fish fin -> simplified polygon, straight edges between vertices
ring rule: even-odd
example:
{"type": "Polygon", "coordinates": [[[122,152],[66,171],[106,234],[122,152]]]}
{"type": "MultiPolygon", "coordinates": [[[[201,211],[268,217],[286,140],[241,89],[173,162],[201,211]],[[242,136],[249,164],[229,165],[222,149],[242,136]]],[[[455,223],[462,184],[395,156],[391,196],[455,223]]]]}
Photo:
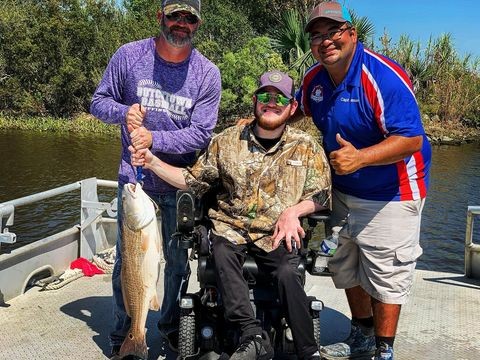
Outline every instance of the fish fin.
{"type": "Polygon", "coordinates": [[[150,310],[153,310],[158,311],[160,308],[160,306],[157,294],[155,294],[152,298],[150,302],[150,310]]]}
{"type": "MultiPolygon", "coordinates": [[[[126,296],[126,291],[122,291],[122,295],[123,301],[127,315],[131,318],[131,314],[126,296]]],[[[124,272],[121,270],[120,276],[121,280],[121,285],[122,289],[126,289],[125,288],[124,272]]]]}
{"type": "Polygon", "coordinates": [[[124,299],[123,299],[125,307],[126,313],[131,319],[131,314],[130,309],[128,305],[128,303],[124,295],[124,299]]]}
{"type": "Polygon", "coordinates": [[[145,338],[145,333],[142,338],[135,338],[131,330],[130,330],[121,347],[119,353],[119,357],[123,359],[124,357],[129,356],[134,356],[138,357],[142,359],[148,359],[148,349],[145,338]]]}
{"type": "Polygon", "coordinates": [[[161,220],[162,222],[161,216],[157,222],[157,243],[156,241],[157,250],[161,255],[162,257],[163,255],[163,244],[162,229],[162,225],[161,220]]]}
{"type": "Polygon", "coordinates": [[[156,252],[162,256],[163,258],[163,251],[162,240],[160,234],[160,233],[157,229],[157,241],[155,243],[156,248],[156,252]]]}
{"type": "Polygon", "coordinates": [[[142,231],[141,238],[141,250],[145,253],[146,253],[150,245],[150,238],[147,234],[146,232],[142,231]]]}
{"type": "MultiPolygon", "coordinates": [[[[122,294],[123,302],[125,305],[125,311],[129,317],[131,317],[130,312],[130,308],[128,307],[128,303],[126,293],[126,291],[122,291],[122,294]]],[[[125,288],[123,278],[122,281],[122,286],[123,290],[125,288]]],[[[120,278],[122,277],[122,273],[120,273],[120,278]]]]}

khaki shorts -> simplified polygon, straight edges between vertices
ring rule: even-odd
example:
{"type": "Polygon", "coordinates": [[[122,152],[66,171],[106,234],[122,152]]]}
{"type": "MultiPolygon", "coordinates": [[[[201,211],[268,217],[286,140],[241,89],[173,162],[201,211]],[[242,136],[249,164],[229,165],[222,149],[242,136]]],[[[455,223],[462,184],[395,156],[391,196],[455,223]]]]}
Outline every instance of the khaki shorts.
{"type": "Polygon", "coordinates": [[[402,201],[371,201],[344,194],[334,189],[333,196],[332,226],[340,224],[345,218],[346,222],[340,232],[339,245],[334,257],[329,261],[329,269],[333,274],[333,281],[337,288],[348,289],[359,285],[372,297],[384,303],[393,304],[405,304],[413,283],[413,275],[417,258],[423,253],[419,243],[420,223],[424,200],[402,201]]]}

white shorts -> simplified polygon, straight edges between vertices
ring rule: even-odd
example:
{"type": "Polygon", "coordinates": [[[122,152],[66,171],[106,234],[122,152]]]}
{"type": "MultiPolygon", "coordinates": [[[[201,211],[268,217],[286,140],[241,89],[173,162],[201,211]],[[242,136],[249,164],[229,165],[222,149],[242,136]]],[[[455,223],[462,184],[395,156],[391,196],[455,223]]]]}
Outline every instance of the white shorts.
{"type": "Polygon", "coordinates": [[[384,303],[393,304],[405,304],[413,283],[413,275],[417,258],[423,253],[419,243],[421,216],[424,200],[400,201],[375,201],[362,199],[333,190],[332,226],[338,225],[345,219],[345,224],[340,232],[339,245],[334,257],[329,261],[329,269],[333,274],[333,281],[337,288],[348,289],[359,285],[372,297],[384,303]]]}

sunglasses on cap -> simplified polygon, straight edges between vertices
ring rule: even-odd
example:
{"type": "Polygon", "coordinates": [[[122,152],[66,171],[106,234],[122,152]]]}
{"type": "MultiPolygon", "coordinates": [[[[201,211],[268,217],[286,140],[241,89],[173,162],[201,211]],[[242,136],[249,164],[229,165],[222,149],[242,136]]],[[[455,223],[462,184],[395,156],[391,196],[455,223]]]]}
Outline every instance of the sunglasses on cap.
{"type": "Polygon", "coordinates": [[[278,93],[277,94],[273,93],[268,93],[264,92],[266,93],[257,93],[256,96],[257,101],[258,101],[263,104],[268,104],[271,100],[273,98],[277,106],[285,106],[289,104],[290,103],[290,99],[283,95],[278,93]]]}
{"type": "Polygon", "coordinates": [[[165,15],[168,20],[171,21],[179,22],[183,19],[186,23],[190,24],[194,24],[198,23],[199,19],[195,15],[191,14],[185,14],[177,11],[167,15],[165,15]]]}

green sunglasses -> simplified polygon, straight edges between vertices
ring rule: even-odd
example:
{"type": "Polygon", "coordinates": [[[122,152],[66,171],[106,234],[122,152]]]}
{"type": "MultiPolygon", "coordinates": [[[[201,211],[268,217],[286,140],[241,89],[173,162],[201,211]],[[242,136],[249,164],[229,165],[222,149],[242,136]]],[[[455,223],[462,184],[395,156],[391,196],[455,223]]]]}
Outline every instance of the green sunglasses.
{"type": "Polygon", "coordinates": [[[263,104],[268,104],[271,100],[273,98],[277,106],[285,106],[289,104],[290,103],[290,99],[281,94],[265,93],[258,93],[257,92],[256,97],[259,102],[263,104]]]}

